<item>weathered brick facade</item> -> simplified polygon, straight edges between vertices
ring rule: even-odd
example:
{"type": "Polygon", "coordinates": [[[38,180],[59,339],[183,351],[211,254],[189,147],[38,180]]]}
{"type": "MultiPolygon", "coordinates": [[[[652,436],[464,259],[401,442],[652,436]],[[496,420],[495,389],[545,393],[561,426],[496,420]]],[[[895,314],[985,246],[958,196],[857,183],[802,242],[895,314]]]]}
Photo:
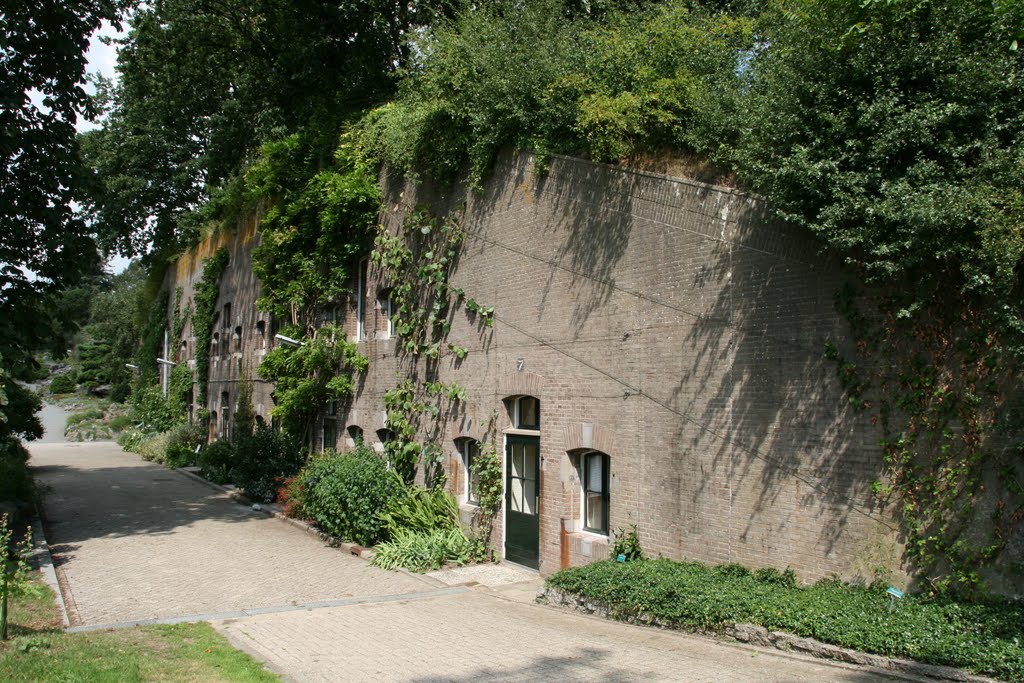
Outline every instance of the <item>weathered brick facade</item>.
{"type": "MultiPolygon", "coordinates": [[[[461,493],[466,479],[456,439],[483,439],[486,423],[496,411],[499,449],[508,434],[535,435],[540,443],[539,566],[542,573],[608,556],[609,536],[583,531],[579,457],[596,450],[609,456],[609,530],[636,525],[647,555],[794,568],[804,581],[832,574],[870,579],[877,570],[898,570],[901,555],[890,513],[876,507],[869,485],[882,474],[876,427],[847,407],[833,363],[822,357],[826,340],[845,346],[847,327],[833,307],[833,296],[847,277],[839,264],[820,254],[812,237],[770,219],[761,203],[739,192],[651,174],[628,171],[568,158],[554,158],[548,175],[538,178],[530,155],[502,156],[483,193],[441,192],[386,179],[384,223],[394,228],[413,205],[426,202],[439,215],[466,207],[462,224],[469,233],[451,283],[496,310],[493,329],[487,329],[459,308],[448,341],[471,350],[464,361],[442,360],[437,379],[465,386],[469,398],[443,427],[442,445],[453,490],[461,493]],[[526,395],[540,400],[540,431],[512,430],[512,399],[526,395]]],[[[231,325],[215,328],[232,336],[230,350],[211,365],[211,410],[226,391],[233,415],[237,380],[250,362],[254,378],[262,347],[272,344],[271,322],[254,310],[258,286],[248,264],[257,226],[251,224],[223,240],[232,250],[217,310],[231,303],[231,325]]],[[[349,447],[348,429],[358,426],[371,444],[385,425],[383,394],[415,370],[413,360],[400,355],[387,329],[385,283],[371,266],[366,273],[362,351],[372,362],[353,399],[335,418],[338,450],[349,447]]],[[[178,264],[169,286],[182,287],[188,300],[202,261],[218,244],[205,244],[178,264]]],[[[343,308],[350,339],[357,333],[355,294],[343,308]]],[[[253,402],[265,417],[270,407],[269,387],[258,385],[253,402]]],[[[499,551],[505,535],[504,512],[495,532],[499,551]]]]}

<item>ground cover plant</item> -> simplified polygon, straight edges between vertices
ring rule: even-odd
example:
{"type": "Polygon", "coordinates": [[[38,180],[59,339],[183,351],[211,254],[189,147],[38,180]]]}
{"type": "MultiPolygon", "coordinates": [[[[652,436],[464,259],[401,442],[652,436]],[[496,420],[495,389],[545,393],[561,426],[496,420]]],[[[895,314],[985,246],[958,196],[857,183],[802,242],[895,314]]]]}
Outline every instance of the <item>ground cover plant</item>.
{"type": "Polygon", "coordinates": [[[36,592],[13,599],[10,620],[11,640],[0,644],[0,681],[87,681],[99,683],[118,683],[152,681],[195,681],[253,683],[268,683],[280,680],[251,657],[233,648],[207,623],[181,624],[81,633],[63,633],[51,590],[36,580],[36,592]]]}
{"type": "Polygon", "coordinates": [[[547,579],[547,586],[604,604],[614,618],[667,625],[681,629],[715,632],[735,623],[753,623],[774,631],[783,631],[860,651],[909,658],[926,663],[953,666],[1006,680],[1024,679],[1024,606],[1008,602],[959,602],[948,596],[906,596],[890,611],[885,589],[850,586],[832,579],[807,587],[798,587],[792,573],[768,569],[755,572],[736,564],[711,567],[702,564],[659,559],[627,562],[606,561],[558,572],[547,579]]]}

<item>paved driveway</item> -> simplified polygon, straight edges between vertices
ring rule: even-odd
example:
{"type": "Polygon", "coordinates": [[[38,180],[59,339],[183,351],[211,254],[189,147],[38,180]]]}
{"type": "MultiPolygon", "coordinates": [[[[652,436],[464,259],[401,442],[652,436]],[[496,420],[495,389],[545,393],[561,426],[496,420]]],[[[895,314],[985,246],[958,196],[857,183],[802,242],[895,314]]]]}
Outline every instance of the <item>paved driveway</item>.
{"type": "Polygon", "coordinates": [[[31,461],[42,483],[50,488],[45,505],[51,544],[75,627],[91,627],[149,620],[208,619],[232,641],[293,681],[539,681],[842,681],[863,683],[890,679],[871,672],[670,632],[631,626],[521,602],[524,590],[495,591],[479,587],[446,587],[429,578],[378,570],[364,561],[325,546],[319,540],[286,523],[252,511],[188,477],[145,462],[110,443],[34,444],[31,461]]]}

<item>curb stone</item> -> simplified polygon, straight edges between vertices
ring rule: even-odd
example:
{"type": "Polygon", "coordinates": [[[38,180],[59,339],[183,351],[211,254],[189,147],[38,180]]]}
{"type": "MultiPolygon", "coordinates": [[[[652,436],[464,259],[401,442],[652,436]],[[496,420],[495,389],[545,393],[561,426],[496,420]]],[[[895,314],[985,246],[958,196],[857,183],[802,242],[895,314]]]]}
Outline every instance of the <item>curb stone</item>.
{"type": "Polygon", "coordinates": [[[62,624],[65,629],[71,626],[67,608],[56,572],[49,546],[45,536],[41,517],[37,510],[32,520],[32,529],[34,549],[29,559],[31,565],[39,571],[43,580],[52,590],[55,596],[55,602],[60,611],[62,624]]]}
{"type": "MultiPolygon", "coordinates": [[[[708,631],[694,631],[699,634],[725,638],[747,644],[766,647],[888,671],[941,680],[969,683],[1000,683],[995,679],[973,674],[954,667],[927,664],[905,659],[866,653],[779,631],[771,631],[756,624],[733,624],[725,627],[722,632],[708,631]]],[[[607,606],[600,602],[546,586],[542,597],[548,604],[587,614],[613,619],[607,606]]],[[[642,616],[620,619],[635,624],[673,630],[687,630],[649,616],[642,616]]]]}

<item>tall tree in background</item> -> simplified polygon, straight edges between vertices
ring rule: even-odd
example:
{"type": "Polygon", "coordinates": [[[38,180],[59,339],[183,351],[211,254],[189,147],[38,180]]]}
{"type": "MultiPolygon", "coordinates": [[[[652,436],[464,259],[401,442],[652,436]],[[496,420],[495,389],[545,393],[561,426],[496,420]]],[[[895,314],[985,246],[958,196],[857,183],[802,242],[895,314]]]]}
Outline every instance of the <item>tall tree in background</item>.
{"type": "Polygon", "coordinates": [[[110,115],[102,131],[89,134],[83,144],[97,180],[89,206],[98,217],[103,247],[129,254],[186,241],[195,236],[195,211],[209,199],[211,191],[225,184],[264,141],[279,139],[302,128],[312,128],[322,136],[323,161],[329,161],[342,119],[391,93],[396,72],[408,58],[407,34],[450,8],[449,2],[281,0],[156,0],[135,12],[119,58],[120,83],[112,94],[110,115]]]}
{"type": "Polygon", "coordinates": [[[79,196],[81,177],[75,127],[79,116],[89,113],[90,100],[83,88],[88,40],[104,20],[116,23],[126,3],[119,0],[44,0],[26,3],[7,3],[0,13],[0,229],[0,369],[5,371],[0,403],[0,436],[37,436],[39,423],[32,424],[31,414],[39,403],[25,400],[24,391],[13,382],[31,370],[33,351],[46,347],[63,352],[58,293],[76,281],[84,273],[97,271],[100,260],[88,226],[71,206],[79,196]],[[31,101],[34,94],[41,98],[41,106],[31,101]]]}

